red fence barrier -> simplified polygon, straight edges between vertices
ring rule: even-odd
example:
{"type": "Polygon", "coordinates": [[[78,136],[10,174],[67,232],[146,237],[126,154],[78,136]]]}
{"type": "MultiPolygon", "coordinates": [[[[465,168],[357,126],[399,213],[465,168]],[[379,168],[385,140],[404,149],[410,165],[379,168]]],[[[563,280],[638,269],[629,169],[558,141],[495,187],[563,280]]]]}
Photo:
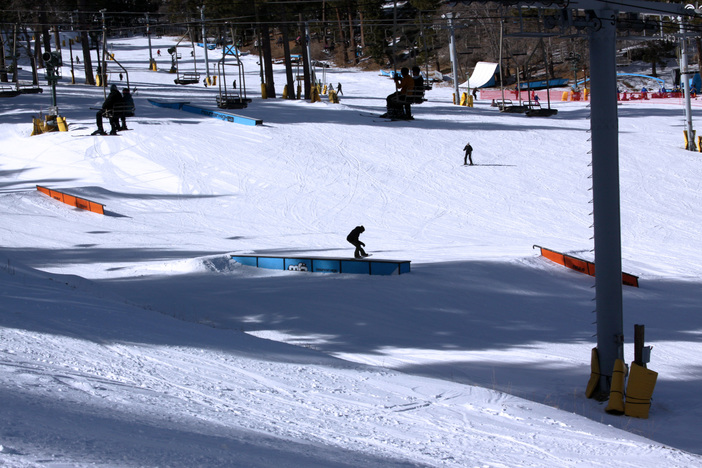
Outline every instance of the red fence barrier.
{"type": "Polygon", "coordinates": [[[104,205],[86,199],[73,196],[60,191],[54,190],[41,186],[37,185],[37,190],[59,201],[78,208],[104,215],[104,205]]]}
{"type": "MultiPolygon", "coordinates": [[[[534,248],[540,248],[542,256],[554,262],[580,272],[595,277],[595,264],[591,262],[552,250],[534,244],[534,248]]],[[[638,282],[638,277],[627,273],[622,273],[622,280],[623,284],[635,287],[639,287],[638,282]]]]}

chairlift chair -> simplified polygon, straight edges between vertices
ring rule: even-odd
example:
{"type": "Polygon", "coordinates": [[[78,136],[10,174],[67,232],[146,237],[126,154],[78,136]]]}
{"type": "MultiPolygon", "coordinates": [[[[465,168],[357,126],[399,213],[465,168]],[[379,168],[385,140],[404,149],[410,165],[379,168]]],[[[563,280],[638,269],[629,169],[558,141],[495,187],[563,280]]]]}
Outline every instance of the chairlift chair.
{"type": "Polygon", "coordinates": [[[14,97],[19,95],[20,93],[19,89],[14,89],[8,86],[0,86],[0,97],[14,97]]]}
{"type": "Polygon", "coordinates": [[[234,61],[226,63],[226,46],[223,50],[222,58],[218,62],[218,73],[221,77],[218,83],[219,93],[216,99],[218,107],[224,109],[237,109],[246,108],[252,100],[246,97],[246,90],[244,68],[239,56],[238,48],[235,48],[234,61]],[[227,66],[237,68],[238,89],[241,91],[236,91],[237,85],[233,83],[232,90],[228,89],[226,72],[227,66]]]}
{"type": "Polygon", "coordinates": [[[196,72],[180,72],[178,62],[182,58],[181,54],[177,52],[177,45],[173,47],[168,49],[168,51],[171,55],[172,59],[172,68],[171,72],[175,72],[177,76],[173,83],[181,85],[195,84],[199,83],[200,79],[200,74],[196,72]]]}

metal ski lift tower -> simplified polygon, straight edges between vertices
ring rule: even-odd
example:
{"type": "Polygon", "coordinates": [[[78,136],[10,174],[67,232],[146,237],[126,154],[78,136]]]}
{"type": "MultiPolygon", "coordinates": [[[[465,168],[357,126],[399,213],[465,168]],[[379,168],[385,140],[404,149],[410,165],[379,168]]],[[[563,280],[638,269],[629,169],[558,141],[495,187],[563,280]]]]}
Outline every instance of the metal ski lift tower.
{"type": "Polygon", "coordinates": [[[205,5],[203,5],[199,8],[201,15],[201,20],[202,38],[204,51],[206,74],[206,83],[209,85],[211,82],[209,66],[208,55],[208,47],[206,34],[205,23],[205,17],[204,13],[205,5]]]}
{"type": "Polygon", "coordinates": [[[700,14],[699,10],[686,10],[684,4],[659,3],[645,0],[631,0],[625,3],[614,3],[602,0],[574,0],[550,2],[546,0],[528,2],[505,0],[506,6],[542,4],[544,8],[560,8],[564,10],[585,10],[584,21],[578,19],[578,25],[574,24],[575,18],[567,14],[561,16],[562,26],[576,26],[585,30],[588,34],[591,71],[591,128],[594,234],[596,274],[595,278],[597,327],[597,346],[600,368],[600,379],[596,392],[602,395],[609,393],[615,360],[623,357],[624,334],[623,329],[621,252],[621,232],[619,176],[618,123],[616,77],[616,21],[619,13],[649,13],[654,12],[685,17],[700,14]]]}
{"type": "Polygon", "coordinates": [[[449,12],[441,16],[446,19],[447,18],[450,37],[450,56],[452,65],[452,69],[454,89],[454,100],[456,104],[459,102],[460,97],[459,93],[458,74],[458,58],[456,50],[455,33],[453,19],[459,17],[459,15],[449,12]]]}

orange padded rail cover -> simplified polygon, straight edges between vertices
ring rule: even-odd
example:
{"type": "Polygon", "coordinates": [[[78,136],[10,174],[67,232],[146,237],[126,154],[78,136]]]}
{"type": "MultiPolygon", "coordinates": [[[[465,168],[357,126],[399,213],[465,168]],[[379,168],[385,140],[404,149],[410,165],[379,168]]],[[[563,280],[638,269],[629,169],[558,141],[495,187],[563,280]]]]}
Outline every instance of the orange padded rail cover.
{"type": "Polygon", "coordinates": [[[55,190],[49,189],[45,187],[37,185],[37,190],[59,201],[78,208],[104,215],[104,205],[85,199],[77,197],[55,190]]]}
{"type": "MultiPolygon", "coordinates": [[[[569,268],[594,277],[595,275],[595,264],[591,262],[552,250],[534,244],[535,249],[537,246],[541,251],[542,256],[554,262],[569,268]]],[[[622,280],[623,284],[635,287],[639,286],[638,281],[638,277],[627,273],[622,273],[622,280]]]]}

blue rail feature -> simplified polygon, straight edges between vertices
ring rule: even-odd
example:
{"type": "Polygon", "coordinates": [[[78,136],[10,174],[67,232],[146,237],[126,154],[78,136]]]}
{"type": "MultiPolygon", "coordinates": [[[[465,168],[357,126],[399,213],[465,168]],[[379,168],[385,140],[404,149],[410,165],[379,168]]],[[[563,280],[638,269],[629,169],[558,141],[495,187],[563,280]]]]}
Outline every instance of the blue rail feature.
{"type": "Polygon", "coordinates": [[[325,273],[333,273],[379,275],[396,275],[405,274],[411,272],[410,261],[400,260],[371,259],[367,258],[362,259],[344,258],[310,257],[293,257],[247,254],[230,255],[232,260],[243,265],[277,270],[325,273]]]}
{"type": "Polygon", "coordinates": [[[148,99],[149,103],[158,107],[175,109],[215,118],[229,122],[251,126],[262,125],[264,121],[254,118],[217,110],[212,110],[197,106],[192,105],[188,102],[168,102],[148,99]]]}
{"type": "Polygon", "coordinates": [[[263,120],[220,111],[212,110],[187,104],[184,104],[180,109],[184,111],[207,116],[234,123],[252,126],[263,124],[263,120]]]}
{"type": "Polygon", "coordinates": [[[147,99],[149,103],[155,106],[163,108],[167,108],[180,110],[185,104],[189,104],[189,101],[164,101],[149,99],[147,99]]]}

